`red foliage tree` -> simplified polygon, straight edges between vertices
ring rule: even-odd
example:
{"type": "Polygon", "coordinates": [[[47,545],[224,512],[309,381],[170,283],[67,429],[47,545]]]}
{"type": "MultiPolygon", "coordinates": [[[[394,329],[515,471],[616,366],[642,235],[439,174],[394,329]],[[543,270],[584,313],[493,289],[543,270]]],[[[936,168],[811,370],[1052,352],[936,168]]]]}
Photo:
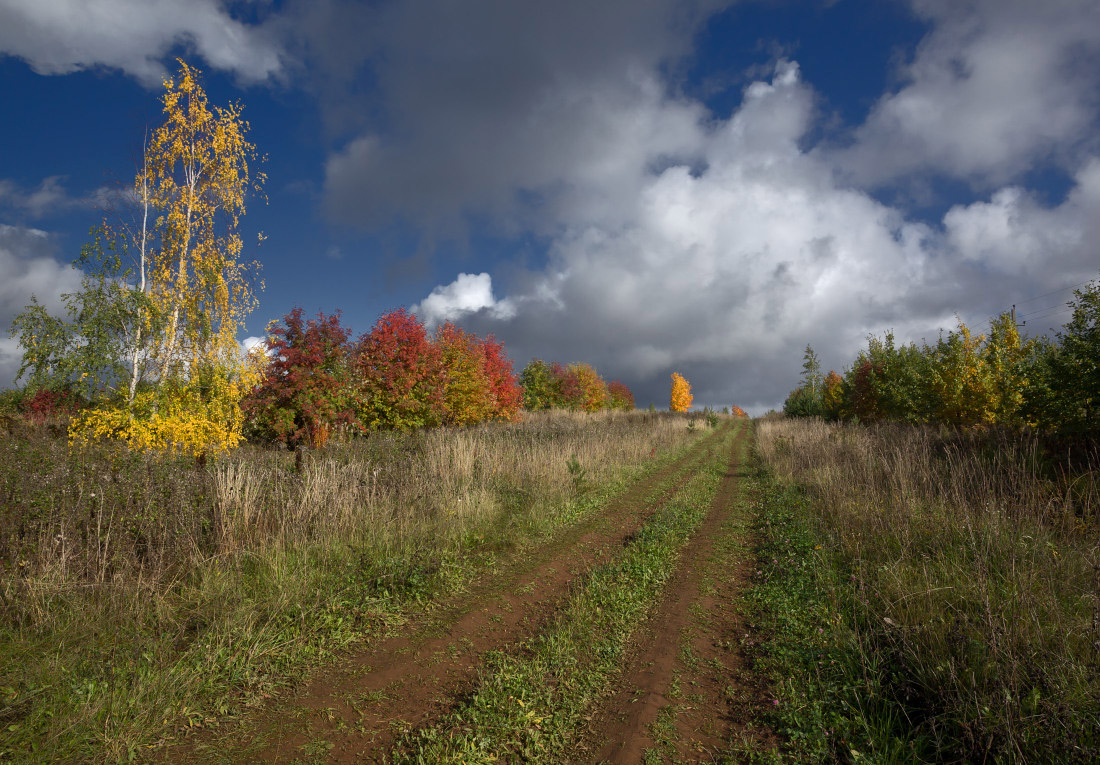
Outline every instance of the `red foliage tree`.
{"type": "Polygon", "coordinates": [[[358,378],[357,414],[363,427],[373,429],[407,429],[441,424],[445,418],[443,359],[439,347],[428,339],[425,328],[418,318],[402,307],[380,317],[370,332],[361,337],[355,351],[355,366],[358,378]]]}
{"type": "Polygon", "coordinates": [[[519,384],[511,361],[507,356],[503,345],[491,335],[480,343],[484,359],[484,369],[492,402],[492,419],[508,421],[518,421],[523,403],[523,390],[519,384]]]}
{"type": "Polygon", "coordinates": [[[341,326],[339,312],[330,316],[319,313],[316,319],[303,320],[302,308],[295,308],[284,317],[282,325],[274,321],[268,328],[269,335],[266,340],[267,358],[259,384],[242,403],[242,408],[252,419],[252,429],[261,435],[294,446],[306,441],[315,447],[322,447],[337,424],[352,421],[352,415],[348,393],[348,375],[347,364],[349,331],[341,326]]]}
{"type": "Polygon", "coordinates": [[[607,384],[607,389],[609,397],[609,408],[613,409],[632,410],[635,408],[635,401],[632,392],[625,384],[617,380],[615,380],[607,384]]]}

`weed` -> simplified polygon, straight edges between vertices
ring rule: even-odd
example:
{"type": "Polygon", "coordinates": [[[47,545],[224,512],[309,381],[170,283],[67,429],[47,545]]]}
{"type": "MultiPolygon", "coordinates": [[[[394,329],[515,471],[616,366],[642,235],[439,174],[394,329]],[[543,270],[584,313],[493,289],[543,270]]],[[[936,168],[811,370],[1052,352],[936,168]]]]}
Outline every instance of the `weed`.
{"type": "Polygon", "coordinates": [[[173,731],[243,710],[276,692],[283,678],[362,640],[400,626],[408,611],[459,585],[502,551],[543,538],[591,511],[628,470],[638,470],[656,454],[667,454],[688,442],[678,417],[612,412],[598,415],[534,414],[521,423],[407,433],[383,433],[305,453],[298,471],[294,453],[244,448],[199,470],[191,460],[155,459],[111,444],[75,451],[45,428],[22,426],[0,442],[0,760],[124,760],[139,748],[167,741],[173,731]],[[567,463],[570,456],[585,466],[586,494],[578,499],[567,463]]]}
{"type": "Polygon", "coordinates": [[[1051,474],[1032,440],[989,440],[978,436],[895,426],[872,429],[774,420],[758,425],[759,453],[784,484],[762,483],[760,570],[754,591],[760,622],[775,639],[758,656],[773,678],[777,720],[796,752],[851,760],[858,753],[877,761],[1096,761],[1100,756],[1100,662],[1095,554],[1100,538],[1096,492],[1074,492],[1070,486],[1094,483],[1094,476],[1051,474]]]}
{"type": "Polygon", "coordinates": [[[567,460],[566,465],[569,474],[573,484],[574,492],[579,493],[583,490],[586,477],[586,471],[581,465],[575,454],[567,460]]]}

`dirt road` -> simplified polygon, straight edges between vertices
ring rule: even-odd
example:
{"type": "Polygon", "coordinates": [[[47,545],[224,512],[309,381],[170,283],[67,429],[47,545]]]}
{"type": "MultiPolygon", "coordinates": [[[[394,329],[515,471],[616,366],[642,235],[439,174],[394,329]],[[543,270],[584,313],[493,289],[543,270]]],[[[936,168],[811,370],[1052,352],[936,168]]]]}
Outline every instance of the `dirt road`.
{"type": "Polygon", "coordinates": [[[773,747],[772,736],[749,725],[752,705],[762,702],[762,691],[751,675],[740,646],[747,629],[738,602],[753,572],[747,500],[741,496],[738,484],[746,465],[748,441],[746,430],[732,445],[728,467],[705,522],[683,551],[680,564],[666,589],[662,600],[638,635],[619,681],[594,716],[591,727],[576,750],[576,761],[639,763],[665,759],[677,762],[710,762],[728,749],[731,740],[739,740],[750,748],[773,747]]]}
{"type": "MultiPolygon", "coordinates": [[[[179,758],[258,762],[326,761],[331,762],[385,762],[397,737],[431,722],[457,702],[477,681],[485,654],[521,644],[551,619],[576,584],[588,572],[616,556],[646,522],[647,518],[695,474],[719,441],[725,428],[701,438],[684,457],[631,486],[626,492],[551,543],[511,560],[417,624],[401,630],[314,677],[300,692],[253,717],[161,753],[165,761],[179,758]]],[[[721,607],[743,583],[739,567],[728,581],[712,578],[702,564],[714,551],[713,537],[728,516],[736,495],[736,480],[747,440],[743,429],[730,456],[730,465],[706,522],[684,553],[684,565],[677,573],[652,623],[660,626],[656,641],[639,643],[637,655],[631,658],[619,689],[596,719],[604,724],[603,740],[622,743],[599,753],[597,758],[640,762],[640,752],[652,745],[651,726],[669,698],[669,685],[678,675],[677,653],[682,633],[695,625],[688,608],[699,601],[704,609],[717,615],[707,628],[725,635],[717,644],[707,632],[698,634],[698,660],[706,663],[716,651],[725,675],[737,673],[737,653],[721,647],[737,644],[731,637],[741,627],[721,607]],[[643,691],[643,704],[629,703],[638,691],[643,691]]],[[[724,682],[716,678],[706,685],[710,697],[698,706],[699,747],[721,746],[736,701],[719,697],[726,693],[724,682]],[[716,727],[709,722],[716,709],[722,724],[716,727]]],[[[578,747],[577,756],[584,759],[594,752],[578,747]]],[[[654,633],[641,629],[647,641],[654,633]]],[[[683,714],[684,725],[693,718],[683,714]]]]}

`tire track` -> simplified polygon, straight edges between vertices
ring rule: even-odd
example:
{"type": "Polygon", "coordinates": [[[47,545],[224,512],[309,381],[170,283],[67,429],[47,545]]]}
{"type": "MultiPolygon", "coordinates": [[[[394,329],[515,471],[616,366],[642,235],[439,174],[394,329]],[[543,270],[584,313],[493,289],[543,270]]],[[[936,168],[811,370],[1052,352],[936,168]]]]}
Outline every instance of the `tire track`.
{"type": "Polygon", "coordinates": [[[730,602],[748,583],[749,567],[747,557],[726,567],[732,569],[721,587],[711,580],[705,593],[703,583],[715,568],[712,564],[716,536],[729,519],[736,500],[748,428],[742,429],[732,444],[728,466],[706,520],[682,552],[680,566],[668,584],[661,602],[647,623],[639,629],[635,650],[624,666],[622,677],[594,718],[577,751],[576,760],[617,763],[638,763],[646,760],[646,751],[661,744],[675,746],[678,761],[711,761],[714,752],[725,747],[733,733],[739,730],[741,696],[738,677],[745,665],[737,647],[743,624],[730,602]],[[697,631],[693,612],[712,616],[704,632],[697,631]],[[661,740],[653,734],[663,710],[665,715],[661,740]],[[686,692],[687,703],[679,703],[686,692]],[[674,705],[678,714],[669,714],[674,705]]]}
{"type": "Polygon", "coordinates": [[[307,754],[329,762],[383,762],[394,741],[405,731],[429,724],[475,683],[484,654],[519,643],[537,632],[564,602],[577,579],[613,557],[630,541],[650,516],[688,481],[722,434],[724,427],[700,441],[673,463],[643,479],[553,541],[508,562],[497,572],[487,575],[469,592],[443,604],[427,622],[389,637],[347,658],[340,666],[320,671],[298,695],[237,724],[231,723],[227,732],[162,752],[162,762],[208,756],[221,761],[288,762],[307,754]]]}

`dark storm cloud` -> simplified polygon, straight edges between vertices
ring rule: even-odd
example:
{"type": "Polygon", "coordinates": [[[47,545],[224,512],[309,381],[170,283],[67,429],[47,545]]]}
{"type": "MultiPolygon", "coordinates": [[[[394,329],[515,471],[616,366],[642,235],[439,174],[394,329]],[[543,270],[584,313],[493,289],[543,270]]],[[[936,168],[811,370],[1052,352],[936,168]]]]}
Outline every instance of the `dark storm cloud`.
{"type": "MultiPolygon", "coordinates": [[[[689,52],[693,32],[713,4],[665,1],[519,3],[488,0],[470,3],[420,2],[384,5],[373,16],[358,57],[327,53],[337,71],[363,71],[376,84],[378,103],[363,105],[381,116],[330,156],[326,169],[326,207],[336,221],[372,226],[398,215],[425,226],[447,225],[466,213],[486,214],[504,230],[551,225],[562,216],[588,210],[593,217],[615,215],[620,199],[606,194],[611,186],[630,188],[653,160],[690,154],[697,146],[702,107],[678,98],[659,75],[661,65],[689,52]]],[[[325,16],[339,25],[338,12],[325,16]]]]}

